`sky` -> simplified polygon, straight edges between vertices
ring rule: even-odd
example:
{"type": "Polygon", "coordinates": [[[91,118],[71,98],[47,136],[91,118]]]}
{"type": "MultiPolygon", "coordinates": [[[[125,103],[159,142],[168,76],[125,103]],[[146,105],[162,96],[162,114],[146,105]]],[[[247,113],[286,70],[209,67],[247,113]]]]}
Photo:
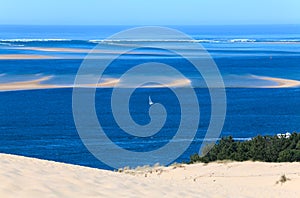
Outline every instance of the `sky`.
{"type": "Polygon", "coordinates": [[[300,0],[104,0],[8,0],[0,0],[0,24],[37,25],[236,25],[259,24],[300,24],[300,0]]]}

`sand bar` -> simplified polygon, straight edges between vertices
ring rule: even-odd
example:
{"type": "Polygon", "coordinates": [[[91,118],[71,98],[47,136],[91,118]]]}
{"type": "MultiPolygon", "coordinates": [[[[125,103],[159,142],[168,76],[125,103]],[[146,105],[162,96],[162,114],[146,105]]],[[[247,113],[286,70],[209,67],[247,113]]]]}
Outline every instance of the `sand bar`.
{"type": "Polygon", "coordinates": [[[0,91],[9,91],[24,90],[41,89],[59,88],[60,88],[59,86],[47,84],[40,84],[43,82],[51,79],[53,77],[51,76],[47,76],[37,79],[25,81],[17,82],[4,83],[0,84],[0,91]]]}
{"type": "Polygon", "coordinates": [[[251,77],[262,80],[269,81],[276,83],[278,84],[274,86],[260,86],[258,87],[265,88],[286,88],[299,87],[300,85],[300,81],[296,80],[286,79],[282,78],[278,78],[262,76],[258,76],[252,75],[251,77]]]}
{"type": "MultiPolygon", "coordinates": [[[[15,82],[4,83],[0,83],[0,91],[10,91],[25,90],[44,89],[65,88],[71,88],[75,87],[75,85],[66,85],[50,84],[46,84],[48,80],[52,79],[52,76],[46,76],[37,79],[25,81],[15,82]]],[[[104,79],[104,81],[97,84],[88,84],[76,85],[77,86],[76,87],[97,88],[111,88],[115,86],[124,87],[122,88],[131,87],[133,86],[121,85],[123,84],[117,85],[120,81],[120,79],[116,78],[106,78],[108,79],[104,79]]],[[[182,87],[189,86],[191,82],[187,79],[182,79],[184,80],[176,80],[172,81],[168,84],[162,85],[157,84],[155,85],[146,85],[142,87],[146,88],[151,88],[172,87],[182,87]]]]}
{"type": "Polygon", "coordinates": [[[41,55],[37,55],[21,54],[1,54],[0,56],[0,60],[12,60],[33,59],[54,59],[57,57],[49,56],[41,55]]]}

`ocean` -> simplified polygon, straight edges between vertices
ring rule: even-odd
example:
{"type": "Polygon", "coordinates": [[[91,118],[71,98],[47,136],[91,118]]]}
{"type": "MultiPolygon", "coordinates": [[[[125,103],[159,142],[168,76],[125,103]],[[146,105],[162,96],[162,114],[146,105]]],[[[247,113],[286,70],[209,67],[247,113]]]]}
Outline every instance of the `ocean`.
{"type": "MultiPolygon", "coordinates": [[[[185,59],[159,47],[163,46],[190,52],[191,58],[202,58],[187,48],[189,42],[199,43],[206,49],[215,62],[224,80],[227,102],[227,111],[224,126],[219,137],[232,136],[237,140],[244,141],[259,135],[275,135],[279,133],[300,132],[300,92],[299,87],[300,75],[299,71],[300,57],[300,25],[234,26],[171,26],[193,37],[190,41],[173,39],[156,41],[150,40],[126,40],[122,41],[104,40],[109,36],[131,27],[121,26],[7,26],[0,26],[0,152],[21,155],[98,168],[111,169],[111,167],[100,161],[90,153],[81,140],[74,122],[72,108],[72,87],[78,70],[88,52],[99,44],[101,50],[100,57],[106,59],[129,46],[137,46],[147,43],[157,44],[159,48],[139,48],[128,54],[120,56],[118,60],[113,61],[104,74],[105,79],[117,79],[125,72],[136,65],[151,62],[158,62],[170,65],[180,71],[191,81],[196,93],[200,109],[200,120],[197,133],[189,147],[177,158],[172,162],[187,162],[191,154],[198,153],[208,127],[211,116],[211,102],[208,90],[202,78],[197,76],[194,70],[185,59]],[[24,87],[16,89],[25,82],[44,79],[38,82],[46,87],[34,90],[24,87]],[[2,88],[9,83],[11,88],[2,88]],[[48,85],[60,87],[54,89],[48,85]]],[[[114,87],[107,86],[96,89],[96,110],[99,121],[108,137],[120,147],[129,151],[146,152],[165,146],[174,136],[180,123],[180,109],[178,101],[170,89],[161,87],[147,88],[138,88],[131,97],[129,107],[133,120],[140,125],[144,125],[150,122],[148,99],[151,94],[152,101],[163,104],[168,114],[163,129],[156,134],[145,138],[131,136],[123,132],[115,121],[111,111],[110,98],[114,87]]],[[[91,74],[90,78],[96,78],[98,74],[91,74]]],[[[167,74],[158,74],[161,78],[167,74]]]]}

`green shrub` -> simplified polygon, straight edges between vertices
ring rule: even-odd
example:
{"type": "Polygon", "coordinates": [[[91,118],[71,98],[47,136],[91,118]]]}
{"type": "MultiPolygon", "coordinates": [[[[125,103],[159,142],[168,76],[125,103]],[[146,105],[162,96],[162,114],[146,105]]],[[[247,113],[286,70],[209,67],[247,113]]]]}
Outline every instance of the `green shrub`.
{"type": "Polygon", "coordinates": [[[235,141],[231,136],[222,138],[217,144],[212,147],[212,145],[207,145],[207,147],[202,149],[204,152],[202,156],[195,154],[190,157],[190,163],[201,162],[207,163],[218,160],[224,160],[245,161],[249,160],[271,162],[289,162],[300,161],[300,134],[294,133],[288,138],[279,138],[276,136],[258,136],[248,141],[240,142],[242,141],[235,141]]]}

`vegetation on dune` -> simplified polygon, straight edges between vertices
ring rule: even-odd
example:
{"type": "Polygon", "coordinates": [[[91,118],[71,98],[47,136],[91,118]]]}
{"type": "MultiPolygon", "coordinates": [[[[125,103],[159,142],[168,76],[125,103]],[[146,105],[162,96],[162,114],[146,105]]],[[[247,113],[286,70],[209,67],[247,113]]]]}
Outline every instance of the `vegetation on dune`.
{"type": "Polygon", "coordinates": [[[192,155],[190,158],[190,163],[201,162],[207,163],[209,162],[221,160],[246,161],[250,160],[254,161],[273,162],[291,162],[300,161],[300,134],[294,133],[289,137],[267,136],[258,136],[248,141],[235,141],[231,136],[223,138],[215,145],[212,148],[205,156],[200,156],[197,154],[192,155]]]}

